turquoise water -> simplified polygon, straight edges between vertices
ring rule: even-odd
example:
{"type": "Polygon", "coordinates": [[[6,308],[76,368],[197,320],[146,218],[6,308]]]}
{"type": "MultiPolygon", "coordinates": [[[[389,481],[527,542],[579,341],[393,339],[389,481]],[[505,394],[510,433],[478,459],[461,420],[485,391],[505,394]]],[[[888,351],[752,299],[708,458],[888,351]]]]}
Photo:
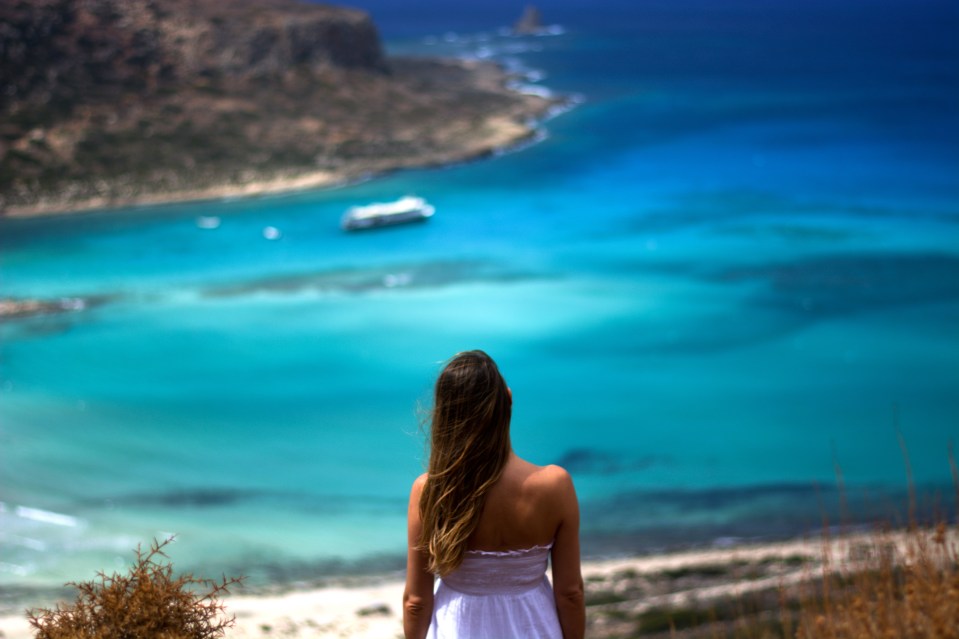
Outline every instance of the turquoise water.
{"type": "Polygon", "coordinates": [[[178,567],[208,574],[248,574],[255,583],[309,580],[356,571],[388,572],[402,567],[407,487],[423,466],[422,410],[442,361],[461,349],[484,348],[497,359],[514,393],[514,447],[533,462],[564,464],[574,475],[584,512],[584,551],[591,556],[737,539],[782,537],[813,530],[837,512],[836,465],[840,467],[856,522],[897,511],[908,481],[900,436],[923,500],[952,494],[947,450],[959,431],[959,54],[951,36],[959,22],[952,6],[887,2],[882,12],[857,4],[790,7],[741,1],[721,9],[695,2],[625,5],[610,1],[585,9],[557,3],[558,36],[513,38],[495,31],[513,17],[484,2],[444,26],[442,12],[418,26],[374,3],[369,6],[394,52],[490,57],[532,75],[529,81],[577,99],[577,106],[542,124],[546,139],[491,159],[439,169],[403,172],[339,189],[243,200],[181,204],[28,220],[1,219],[3,296],[86,299],[82,311],[0,323],[0,589],[45,587],[125,564],[135,544],[176,533],[172,556],[178,567]],[[430,223],[363,234],[343,234],[337,224],[348,205],[421,194],[438,208],[430,223]],[[217,229],[198,228],[199,216],[219,216],[217,229]],[[268,225],[281,230],[277,241],[263,239],[268,225]]]}

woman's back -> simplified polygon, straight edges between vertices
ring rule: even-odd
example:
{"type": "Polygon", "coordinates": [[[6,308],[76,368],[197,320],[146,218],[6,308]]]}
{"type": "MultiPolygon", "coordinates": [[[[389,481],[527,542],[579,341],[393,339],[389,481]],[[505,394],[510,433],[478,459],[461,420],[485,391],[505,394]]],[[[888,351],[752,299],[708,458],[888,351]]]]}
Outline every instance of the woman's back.
{"type": "Polygon", "coordinates": [[[404,629],[407,639],[454,637],[461,639],[575,639],[584,636],[583,587],[579,563],[579,514],[574,487],[568,473],[558,466],[538,467],[513,454],[509,434],[512,394],[493,361],[480,350],[455,355],[437,378],[430,428],[430,457],[427,472],[413,483],[408,510],[408,548],[407,585],[404,594],[404,629]],[[552,560],[552,587],[546,576],[547,564],[552,560]]]}
{"type": "Polygon", "coordinates": [[[553,544],[561,513],[557,509],[561,478],[566,472],[555,466],[540,467],[532,464],[512,453],[501,476],[488,492],[483,510],[478,524],[468,543],[469,550],[504,551],[523,549],[553,544]]]}
{"type": "MultiPolygon", "coordinates": [[[[441,578],[435,591],[427,639],[554,639],[582,637],[582,583],[579,564],[578,509],[571,479],[565,470],[557,466],[539,467],[511,454],[501,476],[487,493],[483,511],[461,564],[454,570],[441,578]],[[552,585],[545,575],[550,558],[552,562],[552,585]]],[[[417,480],[411,495],[411,514],[419,500],[418,492],[428,476],[424,475],[417,480]]]]}

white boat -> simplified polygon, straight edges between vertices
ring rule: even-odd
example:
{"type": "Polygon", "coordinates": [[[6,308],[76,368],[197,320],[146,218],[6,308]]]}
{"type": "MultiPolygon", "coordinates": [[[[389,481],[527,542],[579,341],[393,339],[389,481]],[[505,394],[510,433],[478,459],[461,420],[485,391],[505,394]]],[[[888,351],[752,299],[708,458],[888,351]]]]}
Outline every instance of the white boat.
{"type": "Polygon", "coordinates": [[[426,202],[424,198],[413,196],[405,196],[395,201],[358,206],[354,206],[347,210],[341,221],[341,228],[348,231],[353,230],[362,230],[392,225],[426,220],[434,214],[435,207],[426,202]]]}
{"type": "Polygon", "coordinates": [[[196,225],[198,228],[211,230],[219,228],[221,221],[219,217],[215,216],[201,216],[196,219],[196,225]]]}

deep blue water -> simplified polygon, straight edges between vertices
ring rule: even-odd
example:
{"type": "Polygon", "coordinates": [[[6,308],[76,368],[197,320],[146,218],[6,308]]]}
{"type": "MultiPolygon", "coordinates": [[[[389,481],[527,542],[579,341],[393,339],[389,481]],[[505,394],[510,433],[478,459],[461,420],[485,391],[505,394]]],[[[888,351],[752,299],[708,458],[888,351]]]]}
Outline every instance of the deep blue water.
{"type": "Polygon", "coordinates": [[[0,219],[2,296],[86,299],[85,310],[0,324],[0,589],[57,584],[127,563],[134,545],[176,532],[176,566],[210,574],[249,574],[255,582],[312,579],[355,570],[388,571],[403,565],[407,487],[423,466],[422,410],[441,363],[460,349],[483,348],[496,357],[514,393],[514,448],[533,462],[563,464],[572,472],[582,501],[584,552],[594,555],[800,534],[838,517],[838,467],[855,522],[903,512],[908,464],[923,503],[952,504],[948,447],[959,432],[959,47],[959,9],[945,2],[840,3],[567,1],[541,5],[547,23],[562,26],[557,35],[517,38],[500,33],[518,13],[512,2],[398,3],[367,2],[391,53],[489,57],[529,75],[528,81],[577,100],[576,107],[542,124],[546,139],[497,157],[440,169],[402,172],[335,190],[231,201],[194,203],[28,220],[0,219]],[[426,196],[439,211],[428,224],[348,236],[337,227],[345,207],[408,193],[426,196]],[[199,216],[219,216],[215,231],[197,227],[199,216]],[[280,240],[263,239],[267,225],[281,230],[280,240]]]}

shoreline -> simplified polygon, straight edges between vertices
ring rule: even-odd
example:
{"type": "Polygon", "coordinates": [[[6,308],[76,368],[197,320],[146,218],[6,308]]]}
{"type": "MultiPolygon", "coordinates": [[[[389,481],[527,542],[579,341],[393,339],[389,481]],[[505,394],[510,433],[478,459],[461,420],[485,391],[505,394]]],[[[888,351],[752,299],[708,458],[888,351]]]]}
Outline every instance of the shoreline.
{"type": "MultiPolygon", "coordinates": [[[[469,162],[523,148],[543,138],[541,123],[571,108],[577,102],[572,99],[565,100],[536,98],[540,111],[538,119],[521,122],[511,117],[499,115],[490,116],[481,128],[485,135],[476,136],[456,152],[435,152],[399,163],[392,162],[365,163],[361,166],[343,170],[287,171],[281,174],[252,179],[242,184],[230,183],[166,193],[148,193],[129,198],[99,197],[71,203],[67,207],[60,201],[42,200],[34,205],[8,208],[0,211],[0,224],[5,219],[32,219],[104,212],[125,208],[158,206],[174,204],[209,202],[234,198],[252,198],[293,193],[310,190],[335,188],[382,176],[399,170],[438,168],[469,162]]],[[[0,296],[0,321],[28,318],[33,316],[73,312],[99,305],[109,300],[103,297],[50,299],[7,297],[0,296]]]]}
{"type": "MultiPolygon", "coordinates": [[[[876,533],[855,533],[834,537],[808,536],[786,541],[697,549],[638,556],[584,561],[582,570],[586,589],[588,635],[596,637],[617,636],[617,623],[626,615],[636,616],[652,611],[693,606],[704,609],[721,600],[797,585],[822,569],[824,551],[839,560],[829,569],[852,568],[868,558],[878,539],[899,548],[905,548],[908,533],[898,532],[877,537],[876,533]],[[637,582],[647,586],[640,595],[637,582]]],[[[233,594],[220,599],[237,622],[226,636],[240,638],[294,637],[311,638],[347,637],[360,639],[402,637],[402,576],[395,574],[362,579],[358,585],[345,581],[333,586],[295,589],[275,594],[233,594]]],[[[31,639],[31,628],[24,615],[0,616],[1,639],[31,639]]]]}
{"type": "Polygon", "coordinates": [[[310,190],[335,188],[382,176],[399,170],[438,168],[481,159],[511,149],[537,137],[541,120],[523,124],[506,117],[490,117],[482,128],[490,133],[472,140],[457,153],[439,153],[392,163],[373,162],[339,170],[285,171],[253,177],[244,183],[225,182],[220,184],[165,193],[149,192],[127,197],[102,196],[66,203],[58,199],[46,198],[30,205],[14,205],[0,211],[0,219],[34,218],[113,210],[130,207],[145,207],[183,203],[213,201],[234,198],[251,198],[310,190]]]}
{"type": "Polygon", "coordinates": [[[497,64],[464,60],[441,60],[436,63],[468,75],[476,89],[510,101],[506,105],[471,120],[455,117],[434,128],[438,141],[416,149],[407,155],[375,158],[332,158],[334,167],[314,168],[293,166],[256,169],[248,167],[239,173],[212,179],[208,185],[186,185],[168,190],[150,188],[148,184],[129,184],[120,189],[125,179],[101,180],[105,193],[78,198],[73,187],[68,186],[53,194],[41,195],[28,204],[9,203],[0,207],[0,220],[61,216],[126,208],[256,197],[346,186],[401,170],[438,168],[469,162],[519,149],[542,138],[542,123],[567,111],[580,101],[576,96],[553,96],[548,90],[532,91],[514,84],[515,76],[497,64]]]}
{"type": "Polygon", "coordinates": [[[221,199],[253,197],[318,188],[329,188],[346,183],[350,177],[346,175],[325,170],[285,176],[257,179],[241,184],[228,183],[170,193],[147,193],[141,196],[120,198],[103,196],[72,202],[65,206],[61,202],[44,200],[29,206],[11,206],[0,214],[0,218],[16,219],[68,215],[87,212],[104,211],[129,207],[145,207],[179,203],[212,201],[221,199]]]}

